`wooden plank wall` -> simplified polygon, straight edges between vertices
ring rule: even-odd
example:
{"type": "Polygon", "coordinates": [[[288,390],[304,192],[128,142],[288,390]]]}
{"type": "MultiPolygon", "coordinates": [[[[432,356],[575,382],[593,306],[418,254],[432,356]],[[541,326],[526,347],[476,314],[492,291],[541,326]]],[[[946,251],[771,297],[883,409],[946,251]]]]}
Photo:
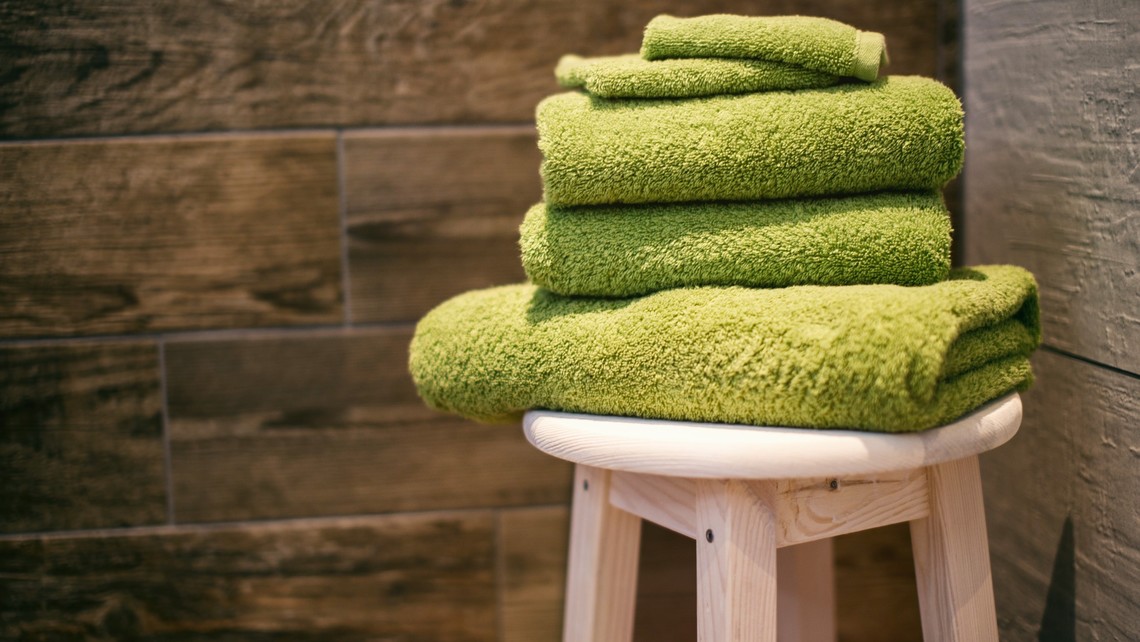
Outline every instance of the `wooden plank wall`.
{"type": "MultiPolygon", "coordinates": [[[[656,13],[816,14],[886,33],[894,72],[937,76],[957,87],[957,6],[953,0],[711,0],[703,2],[627,0],[362,0],[186,3],[169,0],[0,2],[0,639],[556,641],[560,627],[570,468],[531,450],[516,427],[479,425],[434,413],[420,403],[406,373],[406,347],[417,317],[459,291],[522,279],[515,237],[524,210],[541,197],[532,110],[555,87],[552,66],[566,51],[597,55],[636,50],[643,25],[656,13]]],[[[914,639],[917,613],[905,528],[843,538],[838,545],[842,640],[914,639]]],[[[659,528],[645,528],[637,638],[662,642],[695,638],[693,545],[659,528]]]]}
{"type": "Polygon", "coordinates": [[[1026,413],[1020,436],[983,460],[998,613],[1003,638],[1053,640],[1131,640],[1140,632],[1140,358],[1140,185],[1137,180],[1140,70],[1140,4],[1123,0],[1093,3],[970,0],[965,3],[964,74],[968,118],[965,184],[965,255],[970,263],[1013,262],[1030,268],[1039,279],[1046,346],[1034,361],[1039,382],[1025,397],[1026,413]]]}

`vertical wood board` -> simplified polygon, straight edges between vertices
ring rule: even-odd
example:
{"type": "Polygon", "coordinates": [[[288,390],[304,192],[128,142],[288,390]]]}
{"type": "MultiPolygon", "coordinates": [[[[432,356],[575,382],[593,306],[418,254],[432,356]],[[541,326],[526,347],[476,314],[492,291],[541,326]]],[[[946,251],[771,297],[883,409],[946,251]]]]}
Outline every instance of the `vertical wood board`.
{"type": "Polygon", "coordinates": [[[1135,635],[1140,612],[1140,520],[1140,440],[1136,428],[1140,419],[1140,380],[1049,352],[1040,352],[1033,361],[1039,379],[1035,387],[1023,396],[1025,412],[1022,428],[1013,442],[982,457],[982,468],[998,618],[1004,635],[1013,639],[1036,637],[1040,633],[1048,639],[1063,639],[1071,632],[1078,639],[1128,640],[1135,635]]]}
{"type": "Polygon", "coordinates": [[[1135,373],[1140,372],[1140,219],[1140,181],[1136,181],[1140,154],[1140,110],[1136,109],[1140,70],[1140,4],[1121,0],[1097,3],[988,1],[973,0],[966,3],[965,22],[967,124],[965,258],[968,263],[1015,263],[1031,269],[1039,279],[1045,340],[1049,345],[1135,373]]]}

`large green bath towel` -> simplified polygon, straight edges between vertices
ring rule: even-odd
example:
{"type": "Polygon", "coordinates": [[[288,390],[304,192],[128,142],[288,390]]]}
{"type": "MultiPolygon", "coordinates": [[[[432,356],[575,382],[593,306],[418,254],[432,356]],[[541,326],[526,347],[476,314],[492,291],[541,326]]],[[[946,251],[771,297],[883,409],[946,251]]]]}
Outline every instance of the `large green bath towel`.
{"type": "Polygon", "coordinates": [[[795,16],[758,17],[719,14],[688,18],[680,18],[664,15],[655,18],[646,26],[641,52],[646,60],[669,58],[751,58],[789,63],[839,76],[850,76],[868,81],[876,80],[881,65],[887,62],[885,39],[881,34],[860,31],[848,25],[826,18],[795,16]]]}
{"type": "Polygon", "coordinates": [[[481,420],[509,421],[532,408],[665,419],[904,432],[942,425],[1005,393],[1026,388],[1032,377],[1028,357],[1040,338],[1035,280],[1026,270],[1008,265],[955,271],[949,280],[922,288],[880,285],[756,289],[736,287],[672,289],[633,299],[594,299],[559,297],[528,283],[466,293],[440,305],[420,321],[411,345],[410,368],[420,394],[430,406],[481,420]]]}
{"type": "Polygon", "coordinates": [[[587,58],[574,55],[563,56],[555,69],[556,78],[562,86],[570,88],[581,87],[595,95],[608,98],[680,98],[776,90],[817,88],[834,85],[839,81],[836,76],[784,63],[756,60],[710,59],[678,59],[647,61],[635,54],[587,58]]]}
{"type": "Polygon", "coordinates": [[[886,193],[835,198],[791,199],[730,203],[707,202],[562,208],[539,204],[530,209],[522,225],[520,242],[523,265],[532,282],[559,294],[619,297],[643,294],[669,288],[705,285],[736,285],[758,287],[780,287],[809,284],[834,285],[885,283],[922,286],[945,279],[950,267],[951,225],[949,215],[938,192],[886,193]]]}
{"type": "Polygon", "coordinates": [[[675,100],[608,100],[577,92],[552,95],[538,104],[537,117],[546,203],[570,205],[718,200],[745,200],[867,192],[888,189],[938,189],[959,172],[964,151],[962,109],[953,92],[935,80],[918,77],[887,77],[870,84],[852,84],[802,91],[779,91],[675,100]]]}

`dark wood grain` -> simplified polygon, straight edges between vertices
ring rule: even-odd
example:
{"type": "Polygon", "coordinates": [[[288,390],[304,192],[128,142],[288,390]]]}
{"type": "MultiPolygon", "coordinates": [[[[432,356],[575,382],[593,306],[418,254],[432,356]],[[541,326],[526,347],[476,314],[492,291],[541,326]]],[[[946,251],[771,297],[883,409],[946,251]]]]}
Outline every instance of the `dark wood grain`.
{"type": "Polygon", "coordinates": [[[295,0],[257,3],[226,1],[192,5],[174,0],[54,0],[46,3],[0,3],[0,136],[25,138],[64,135],[423,123],[518,122],[531,120],[535,103],[557,89],[551,72],[560,55],[569,52],[597,55],[637,50],[644,25],[656,14],[739,13],[761,15],[796,13],[828,16],[887,34],[894,73],[936,74],[937,3],[929,0],[867,3],[862,0],[713,0],[696,5],[682,0],[580,3],[573,0],[426,0],[295,0]]]}
{"type": "Polygon", "coordinates": [[[1132,639],[1140,618],[1140,503],[1140,433],[1140,378],[1114,372],[1062,355],[1042,351],[1033,359],[1038,378],[1035,388],[1024,395],[1024,420],[1019,433],[1009,444],[982,457],[982,469],[998,617],[1004,639],[1132,639]]]}
{"type": "Polygon", "coordinates": [[[1137,179],[1137,133],[1140,129],[1140,110],[1136,109],[1140,79],[1140,66],[1124,62],[1138,59],[1137,26],[1140,22],[1140,4],[1118,0],[1103,5],[1052,0],[1027,4],[1010,0],[984,2],[966,1],[966,99],[968,111],[965,208],[966,261],[973,263],[1015,263],[1029,268],[1039,278],[1045,341],[1051,346],[1135,373],[1140,373],[1140,196],[1140,183],[1137,179]]]}
{"type": "Polygon", "coordinates": [[[206,137],[0,145],[0,296],[0,336],[108,334],[195,328],[333,323],[342,321],[339,228],[334,135],[321,133],[282,136],[206,137]]]}
{"type": "Polygon", "coordinates": [[[559,642],[561,639],[569,528],[569,509],[563,506],[506,510],[501,511],[499,528],[502,582],[500,587],[502,642],[559,642]]]}
{"type": "Polygon", "coordinates": [[[923,639],[913,559],[908,524],[902,523],[845,535],[835,538],[836,591],[839,640],[846,642],[873,642],[885,640],[909,641],[923,639]]]}
{"type": "Polygon", "coordinates": [[[163,523],[166,511],[158,350],[152,342],[0,347],[0,533],[133,526],[163,523]]]}
{"type": "Polygon", "coordinates": [[[177,342],[167,345],[169,405],[176,521],[181,522],[539,504],[568,501],[570,465],[539,453],[526,442],[518,425],[484,425],[444,416],[427,409],[417,397],[406,368],[410,329],[377,329],[199,342],[177,342]]]}
{"type": "Polygon", "coordinates": [[[348,215],[352,316],[354,321],[415,320],[441,301],[467,290],[524,280],[518,248],[518,229],[526,209],[542,198],[538,167],[541,160],[533,127],[454,129],[356,133],[345,136],[346,196],[348,215]]]}
{"type": "Polygon", "coordinates": [[[489,512],[310,521],[220,528],[149,529],[137,534],[96,537],[0,540],[0,638],[35,640],[151,640],[169,642],[194,640],[343,641],[390,640],[394,642],[492,642],[496,641],[493,518],[489,512]]]}
{"type": "Polygon", "coordinates": [[[638,594],[634,636],[636,642],[695,642],[697,625],[696,594],[696,548],[693,540],[654,524],[643,522],[639,570],[638,594]]]}

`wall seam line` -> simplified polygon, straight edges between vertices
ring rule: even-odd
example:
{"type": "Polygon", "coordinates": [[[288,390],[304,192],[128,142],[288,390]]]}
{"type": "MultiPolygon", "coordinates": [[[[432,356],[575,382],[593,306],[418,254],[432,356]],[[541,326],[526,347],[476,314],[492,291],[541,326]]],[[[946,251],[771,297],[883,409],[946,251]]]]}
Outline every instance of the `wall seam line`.
{"type": "Polygon", "coordinates": [[[352,310],[351,284],[349,250],[349,238],[347,218],[347,187],[345,147],[343,130],[337,130],[336,137],[336,162],[337,176],[339,228],[342,296],[343,302],[343,327],[351,327],[353,319],[352,310]]]}
{"type": "Polygon", "coordinates": [[[175,503],[173,482],[172,453],[170,430],[170,419],[168,393],[168,381],[166,359],[166,343],[164,337],[159,337],[157,342],[160,392],[164,467],[164,482],[166,490],[166,524],[175,525],[175,503]]]}

